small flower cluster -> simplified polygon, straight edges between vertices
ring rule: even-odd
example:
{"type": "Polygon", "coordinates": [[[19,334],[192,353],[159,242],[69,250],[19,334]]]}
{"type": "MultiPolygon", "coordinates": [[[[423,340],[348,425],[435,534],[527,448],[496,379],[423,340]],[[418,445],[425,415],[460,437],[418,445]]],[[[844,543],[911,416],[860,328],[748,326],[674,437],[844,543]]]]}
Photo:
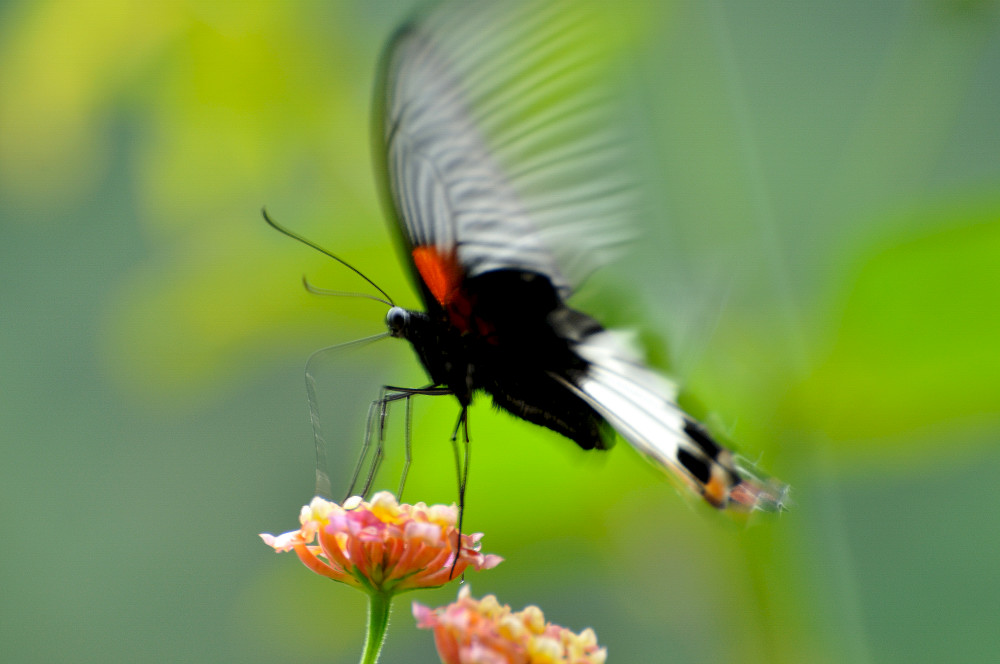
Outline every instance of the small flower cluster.
{"type": "Polygon", "coordinates": [[[543,611],[532,605],[519,612],[512,612],[509,606],[499,604],[495,596],[488,595],[478,601],[470,597],[469,590],[466,585],[460,590],[457,602],[446,607],[434,610],[415,602],[413,612],[420,628],[433,629],[438,652],[444,664],[604,664],[607,657],[606,649],[598,647],[594,630],[586,629],[578,635],[565,628],[545,622],[543,611]]]}
{"type": "Polygon", "coordinates": [[[482,534],[461,535],[461,547],[456,556],[455,548],[459,538],[456,508],[452,505],[399,504],[391,492],[378,492],[368,503],[355,496],[341,505],[316,497],[300,514],[301,529],[277,536],[262,534],[264,542],[279,552],[293,550],[307,567],[318,574],[365,590],[389,595],[408,590],[441,586],[470,567],[477,570],[493,568],[503,560],[498,556],[479,553],[482,534]]]}

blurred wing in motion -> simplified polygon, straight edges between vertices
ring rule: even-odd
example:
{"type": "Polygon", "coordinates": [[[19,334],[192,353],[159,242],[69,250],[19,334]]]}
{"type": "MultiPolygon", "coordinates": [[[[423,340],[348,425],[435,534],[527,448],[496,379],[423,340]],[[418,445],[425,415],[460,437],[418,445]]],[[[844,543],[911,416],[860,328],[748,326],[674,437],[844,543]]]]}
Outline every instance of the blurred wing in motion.
{"type": "Polygon", "coordinates": [[[685,413],[676,403],[676,385],[646,366],[634,351],[628,334],[614,331],[602,331],[588,336],[575,346],[576,352],[590,364],[585,374],[567,385],[602,416],[629,443],[655,465],[666,470],[682,490],[690,490],[717,508],[730,508],[738,512],[760,511],[779,511],[787,505],[787,486],[756,471],[714,440],[702,425],[685,413]]]}
{"type": "MultiPolygon", "coordinates": [[[[608,68],[613,59],[598,15],[587,9],[587,2],[451,2],[434,7],[434,11],[405,25],[395,34],[383,58],[375,100],[375,155],[382,160],[379,176],[388,213],[395,218],[406,260],[412,264],[414,248],[433,248],[436,255],[455,256],[466,278],[505,268],[546,275],[563,299],[591,271],[607,261],[624,242],[637,206],[634,170],[627,161],[629,140],[621,110],[621,97],[609,84],[608,68]]],[[[416,277],[429,309],[437,305],[417,273],[416,277]]]]}

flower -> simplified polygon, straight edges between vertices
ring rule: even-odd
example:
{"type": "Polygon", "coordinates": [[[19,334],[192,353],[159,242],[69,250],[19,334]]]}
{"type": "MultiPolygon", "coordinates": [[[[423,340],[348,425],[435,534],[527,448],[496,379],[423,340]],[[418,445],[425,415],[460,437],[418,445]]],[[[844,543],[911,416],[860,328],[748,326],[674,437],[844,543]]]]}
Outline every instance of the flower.
{"type": "Polygon", "coordinates": [[[588,627],[578,635],[566,628],[545,621],[544,615],[538,607],[530,606],[519,612],[512,612],[508,605],[500,605],[495,596],[488,595],[479,600],[471,598],[468,585],[460,589],[457,602],[438,609],[431,609],[416,602],[413,603],[413,612],[419,628],[433,629],[438,653],[444,664],[604,664],[607,657],[606,649],[598,647],[594,631],[588,627]]]}
{"type": "Polygon", "coordinates": [[[356,495],[340,505],[317,497],[300,512],[301,529],[278,535],[260,534],[264,542],[279,552],[294,550],[307,567],[320,575],[375,593],[389,595],[408,590],[441,586],[471,567],[477,570],[493,568],[503,560],[498,556],[480,554],[481,533],[461,535],[461,548],[455,561],[457,510],[454,505],[399,504],[391,492],[378,492],[368,503],[356,495]]]}

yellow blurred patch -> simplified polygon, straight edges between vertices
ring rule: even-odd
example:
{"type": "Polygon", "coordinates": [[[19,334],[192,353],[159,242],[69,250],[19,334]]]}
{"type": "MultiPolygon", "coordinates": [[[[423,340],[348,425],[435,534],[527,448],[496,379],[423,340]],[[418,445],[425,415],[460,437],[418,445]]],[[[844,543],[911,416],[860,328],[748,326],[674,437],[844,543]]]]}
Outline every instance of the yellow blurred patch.
{"type": "Polygon", "coordinates": [[[127,0],[104,0],[100,2],[50,0],[46,2],[26,3],[6,32],[9,36],[0,53],[0,127],[0,178],[14,194],[33,204],[58,204],[62,196],[77,194],[99,180],[107,157],[100,126],[101,116],[124,86],[155,58],[182,25],[182,8],[172,3],[138,3],[127,0]]]}

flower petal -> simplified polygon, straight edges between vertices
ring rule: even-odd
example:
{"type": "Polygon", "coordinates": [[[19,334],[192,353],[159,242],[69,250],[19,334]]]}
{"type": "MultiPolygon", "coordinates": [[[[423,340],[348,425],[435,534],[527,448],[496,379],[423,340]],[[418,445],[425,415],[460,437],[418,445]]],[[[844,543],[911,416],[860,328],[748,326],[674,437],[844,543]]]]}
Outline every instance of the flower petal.
{"type": "Polygon", "coordinates": [[[433,629],[438,653],[445,664],[517,663],[522,664],[606,664],[607,650],[598,647],[594,631],[588,628],[578,635],[565,628],[546,622],[540,608],[530,606],[519,612],[513,612],[508,605],[501,605],[494,595],[488,595],[479,600],[472,599],[467,585],[462,587],[456,602],[435,611],[414,602],[413,611],[420,629],[433,629]]]}
{"type": "Polygon", "coordinates": [[[454,505],[400,504],[390,492],[378,492],[369,503],[356,496],[349,499],[341,506],[318,497],[302,508],[299,517],[301,529],[276,536],[262,533],[262,540],[277,551],[295,551],[304,564],[312,570],[326,577],[376,592],[391,593],[416,588],[441,586],[469,569],[489,569],[502,562],[501,556],[480,554],[482,534],[459,534],[457,527],[457,511],[454,505]]]}

